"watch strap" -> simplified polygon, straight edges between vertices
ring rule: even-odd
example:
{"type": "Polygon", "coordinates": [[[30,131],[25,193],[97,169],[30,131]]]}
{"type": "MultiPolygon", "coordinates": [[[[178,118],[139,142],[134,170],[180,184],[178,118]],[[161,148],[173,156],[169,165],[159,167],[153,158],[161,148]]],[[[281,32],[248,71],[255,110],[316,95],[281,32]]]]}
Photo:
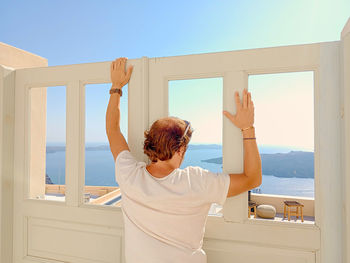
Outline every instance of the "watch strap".
{"type": "Polygon", "coordinates": [[[114,88],[116,89],[110,89],[109,93],[111,94],[115,93],[119,93],[121,97],[122,95],[122,89],[114,88]]]}

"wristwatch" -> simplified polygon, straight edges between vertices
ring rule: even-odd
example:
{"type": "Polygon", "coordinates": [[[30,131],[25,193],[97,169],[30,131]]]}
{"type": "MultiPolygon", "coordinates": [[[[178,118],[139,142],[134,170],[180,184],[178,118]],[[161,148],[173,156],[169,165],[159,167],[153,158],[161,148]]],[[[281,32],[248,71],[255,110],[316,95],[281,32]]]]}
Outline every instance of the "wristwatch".
{"type": "Polygon", "coordinates": [[[114,88],[116,89],[110,89],[109,93],[111,94],[115,93],[119,93],[120,96],[122,96],[122,89],[114,88]]]}

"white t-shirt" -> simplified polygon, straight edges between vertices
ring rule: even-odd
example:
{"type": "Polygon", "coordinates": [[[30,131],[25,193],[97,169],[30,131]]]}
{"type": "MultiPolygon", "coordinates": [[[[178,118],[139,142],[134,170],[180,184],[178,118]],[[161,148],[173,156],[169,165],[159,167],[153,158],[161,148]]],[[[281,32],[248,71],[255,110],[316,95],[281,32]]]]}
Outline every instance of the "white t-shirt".
{"type": "Polygon", "coordinates": [[[223,205],[226,199],[230,182],[230,175],[223,173],[214,173],[200,167],[189,166],[184,169],[177,168],[164,178],[155,178],[147,171],[145,162],[138,162],[127,149],[118,154],[115,163],[116,180],[121,188],[122,200],[122,207],[125,229],[125,253],[126,263],[154,263],[177,262],[206,263],[206,255],[202,248],[205,226],[209,210],[212,203],[223,205]]]}

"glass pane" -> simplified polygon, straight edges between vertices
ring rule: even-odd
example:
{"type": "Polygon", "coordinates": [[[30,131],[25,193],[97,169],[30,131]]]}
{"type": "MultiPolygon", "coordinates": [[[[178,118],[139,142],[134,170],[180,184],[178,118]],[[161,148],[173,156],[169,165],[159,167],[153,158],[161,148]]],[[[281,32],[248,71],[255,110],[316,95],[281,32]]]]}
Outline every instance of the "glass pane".
{"type": "MultiPolygon", "coordinates": [[[[194,130],[190,143],[183,162],[180,168],[184,168],[188,166],[199,166],[214,172],[222,172],[222,120],[223,116],[222,112],[223,106],[223,78],[206,78],[204,79],[177,80],[169,81],[169,116],[174,116],[189,121],[194,130]],[[218,158],[220,162],[212,162],[213,158],[218,158]]],[[[213,204],[209,214],[216,214],[221,207],[216,204],[213,204]]]]}
{"type": "MultiPolygon", "coordinates": [[[[86,85],[85,94],[85,109],[86,113],[85,134],[85,185],[84,198],[85,202],[92,204],[105,205],[111,205],[120,206],[121,196],[119,188],[115,178],[115,166],[113,156],[110,150],[109,144],[106,132],[106,112],[110,96],[109,91],[111,84],[93,84],[86,85]]],[[[120,119],[121,130],[127,142],[128,114],[128,85],[123,87],[123,94],[120,100],[120,111],[121,121],[120,119]]]]}
{"type": "Polygon", "coordinates": [[[270,74],[249,76],[249,87],[255,107],[255,123],[258,146],[262,161],[262,169],[263,177],[262,184],[251,192],[257,193],[295,196],[304,197],[314,197],[314,87],[313,72],[298,72],[294,73],[270,74]]]}
{"type": "Polygon", "coordinates": [[[30,136],[29,140],[30,146],[30,171],[29,194],[29,198],[42,199],[58,201],[65,201],[65,158],[66,136],[66,86],[54,86],[56,87],[31,88],[29,92],[30,130],[30,136]]]}

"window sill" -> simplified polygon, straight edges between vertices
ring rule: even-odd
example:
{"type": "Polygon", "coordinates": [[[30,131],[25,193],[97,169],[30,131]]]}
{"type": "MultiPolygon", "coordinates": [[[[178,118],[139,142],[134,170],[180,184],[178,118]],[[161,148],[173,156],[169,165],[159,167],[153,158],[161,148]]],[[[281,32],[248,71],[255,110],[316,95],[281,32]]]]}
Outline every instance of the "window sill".
{"type": "Polygon", "coordinates": [[[246,219],[244,222],[246,224],[255,224],[270,225],[274,225],[292,227],[311,228],[318,229],[320,228],[316,225],[315,224],[314,217],[310,216],[304,216],[304,222],[302,222],[300,216],[297,220],[295,216],[290,216],[290,221],[288,221],[288,217],[283,218],[283,214],[281,213],[277,213],[275,217],[276,218],[271,219],[261,218],[257,216],[255,219],[253,214],[251,217],[246,219]]]}

